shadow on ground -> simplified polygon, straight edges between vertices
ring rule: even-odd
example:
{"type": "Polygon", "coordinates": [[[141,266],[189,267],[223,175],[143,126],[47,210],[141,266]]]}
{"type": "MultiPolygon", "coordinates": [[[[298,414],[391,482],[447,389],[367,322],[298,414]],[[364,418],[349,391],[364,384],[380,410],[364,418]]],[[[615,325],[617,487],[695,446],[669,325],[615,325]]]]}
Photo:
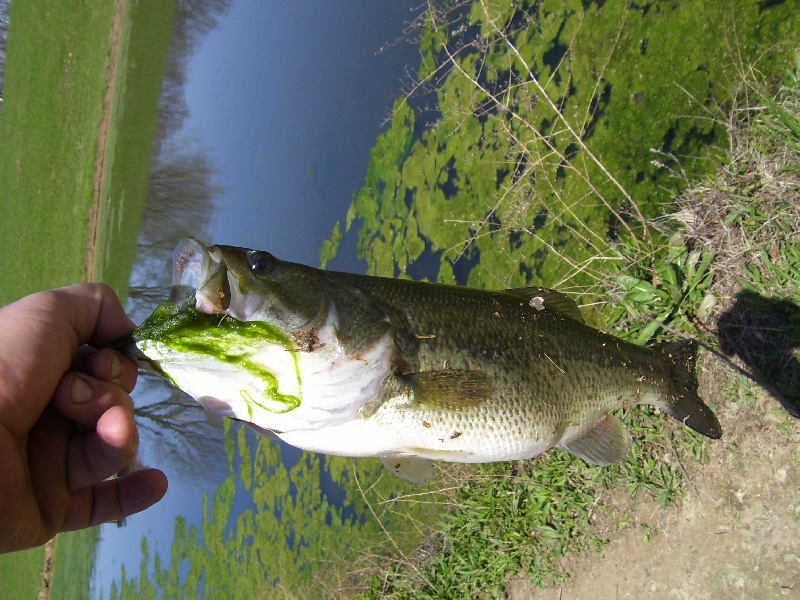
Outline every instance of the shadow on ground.
{"type": "Polygon", "coordinates": [[[719,317],[717,334],[722,351],[729,356],[735,355],[745,362],[759,380],[781,403],[792,416],[800,419],[800,361],[795,350],[800,347],[800,306],[787,299],[778,300],[764,297],[751,291],[744,291],[737,295],[734,304],[719,317]]]}

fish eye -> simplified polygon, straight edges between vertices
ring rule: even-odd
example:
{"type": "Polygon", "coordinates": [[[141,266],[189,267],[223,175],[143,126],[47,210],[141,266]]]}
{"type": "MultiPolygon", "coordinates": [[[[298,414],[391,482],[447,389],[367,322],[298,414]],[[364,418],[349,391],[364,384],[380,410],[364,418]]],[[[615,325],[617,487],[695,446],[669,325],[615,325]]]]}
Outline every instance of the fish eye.
{"type": "Polygon", "coordinates": [[[256,275],[265,275],[272,271],[277,265],[277,259],[270,253],[263,251],[257,251],[249,254],[248,259],[251,271],[256,275]]]}

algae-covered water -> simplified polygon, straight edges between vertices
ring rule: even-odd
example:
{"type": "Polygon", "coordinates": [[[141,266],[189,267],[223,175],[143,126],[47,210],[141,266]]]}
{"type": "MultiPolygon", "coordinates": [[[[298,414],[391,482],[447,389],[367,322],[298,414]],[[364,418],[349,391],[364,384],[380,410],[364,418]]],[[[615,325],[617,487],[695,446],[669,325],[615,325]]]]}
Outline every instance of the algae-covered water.
{"type": "Polygon", "coordinates": [[[537,2],[474,2],[465,12],[441,12],[427,20],[421,31],[422,66],[418,78],[425,83],[412,97],[398,99],[390,129],[377,139],[364,185],[323,252],[323,261],[334,254],[342,232],[358,231],[358,251],[375,274],[401,276],[422,272],[441,282],[485,286],[551,285],[567,291],[584,289],[609,270],[606,263],[608,243],[621,232],[632,232],[635,240],[654,235],[642,222],[666,212],[673,197],[706,168],[707,159],[726,139],[727,114],[748,76],[773,81],[797,42],[798,16],[791,2],[738,1],[722,3],[694,1],[599,2],[548,0],[537,2]]]}

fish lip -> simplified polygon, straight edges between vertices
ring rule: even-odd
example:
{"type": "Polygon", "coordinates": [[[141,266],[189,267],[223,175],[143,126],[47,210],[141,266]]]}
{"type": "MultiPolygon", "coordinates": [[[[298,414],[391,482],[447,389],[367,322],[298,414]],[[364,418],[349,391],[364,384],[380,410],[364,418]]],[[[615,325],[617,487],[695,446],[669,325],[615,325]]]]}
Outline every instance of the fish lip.
{"type": "Polygon", "coordinates": [[[208,314],[226,313],[230,302],[230,293],[227,270],[220,249],[215,246],[208,248],[193,238],[183,238],[178,244],[174,252],[173,263],[173,279],[169,302],[175,305],[181,305],[195,297],[195,306],[198,311],[208,314]]]}

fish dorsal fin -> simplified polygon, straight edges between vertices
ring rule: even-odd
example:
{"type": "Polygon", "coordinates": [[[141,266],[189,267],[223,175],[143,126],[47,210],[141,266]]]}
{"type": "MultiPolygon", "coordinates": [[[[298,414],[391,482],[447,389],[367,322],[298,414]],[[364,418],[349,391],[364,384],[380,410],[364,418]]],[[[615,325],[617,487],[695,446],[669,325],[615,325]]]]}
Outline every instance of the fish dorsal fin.
{"type": "Polygon", "coordinates": [[[477,371],[461,369],[446,369],[438,371],[417,372],[399,376],[407,382],[414,394],[414,402],[434,409],[453,410],[458,410],[474,406],[485,400],[491,395],[492,389],[490,381],[482,371],[477,371]]]}
{"type": "Polygon", "coordinates": [[[422,484],[433,478],[435,474],[432,460],[409,456],[387,456],[379,458],[383,465],[396,476],[416,484],[422,484]]]}
{"type": "Polygon", "coordinates": [[[620,462],[624,459],[631,440],[630,435],[622,422],[614,415],[606,414],[590,429],[577,438],[566,444],[559,445],[558,447],[592,464],[604,466],[620,462]]]}
{"type": "Polygon", "coordinates": [[[577,305],[569,296],[551,289],[538,287],[528,287],[526,288],[517,288],[505,290],[506,292],[520,297],[526,300],[527,303],[538,310],[553,309],[583,324],[584,320],[577,305]]]}

